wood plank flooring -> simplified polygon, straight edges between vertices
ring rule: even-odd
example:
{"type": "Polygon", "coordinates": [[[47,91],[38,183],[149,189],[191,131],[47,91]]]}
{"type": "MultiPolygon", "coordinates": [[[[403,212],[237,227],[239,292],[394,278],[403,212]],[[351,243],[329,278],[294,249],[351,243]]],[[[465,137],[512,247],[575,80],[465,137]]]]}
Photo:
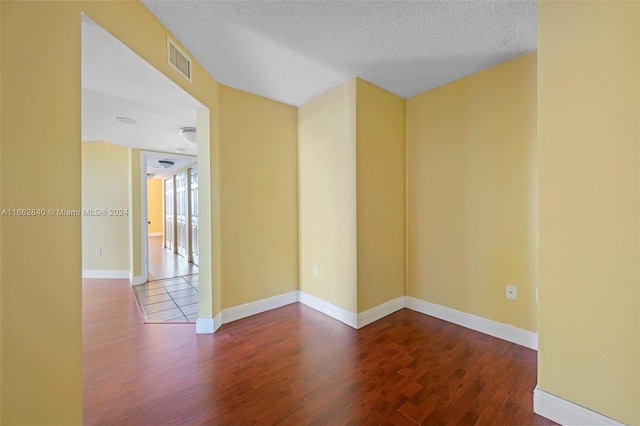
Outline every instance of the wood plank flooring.
{"type": "Polygon", "coordinates": [[[532,412],[532,394],[536,381],[536,352],[405,309],[395,313],[360,330],[355,330],[304,305],[295,304],[224,325],[215,335],[195,335],[194,324],[143,324],[128,282],[123,280],[85,280],[83,287],[84,383],[84,420],[86,425],[303,425],[403,425],[430,424],[445,425],[554,424],[532,412]]]}

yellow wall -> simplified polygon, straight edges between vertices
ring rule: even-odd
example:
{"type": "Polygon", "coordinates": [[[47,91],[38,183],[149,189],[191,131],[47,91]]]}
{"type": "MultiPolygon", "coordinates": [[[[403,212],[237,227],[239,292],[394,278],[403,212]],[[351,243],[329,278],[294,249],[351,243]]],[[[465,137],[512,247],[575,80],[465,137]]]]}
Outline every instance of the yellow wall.
{"type": "Polygon", "coordinates": [[[404,120],[404,100],[365,81],[355,78],[308,102],[298,109],[298,145],[300,290],[306,293],[355,313],[362,312],[404,295],[405,275],[404,120]],[[313,275],[316,264],[319,268],[319,276],[313,275]]]}
{"type": "MultiPolygon", "coordinates": [[[[2,335],[2,424],[81,424],[81,301],[80,282],[81,260],[81,217],[2,217],[2,335]]],[[[58,206],[71,209],[81,208],[80,95],[79,43],[77,50],[63,45],[65,40],[80,39],[79,15],[61,14],[51,30],[50,19],[57,13],[55,4],[30,4],[3,2],[2,9],[2,110],[2,186],[1,191],[4,208],[54,208],[58,206]],[[49,31],[60,31],[51,37],[49,31]],[[11,184],[7,185],[7,177],[11,177],[11,184]]]]}
{"type": "MultiPolygon", "coordinates": [[[[128,190],[129,186],[128,169],[129,148],[104,142],[83,142],[81,146],[82,154],[82,211],[100,209],[128,209],[128,190]]],[[[82,268],[86,270],[129,270],[129,236],[128,215],[122,216],[86,216],[81,217],[82,225],[82,268]],[[99,247],[103,253],[98,257],[95,252],[99,247]]]]}
{"type": "Polygon", "coordinates": [[[408,295],[423,300],[528,330],[536,331],[536,307],[535,294],[537,273],[536,110],[536,55],[532,53],[408,99],[406,107],[408,228],[408,295]],[[505,299],[506,284],[518,285],[518,301],[505,299]]]}
{"type": "MultiPolygon", "coordinates": [[[[184,80],[166,62],[166,30],[139,2],[25,2],[3,1],[1,5],[2,99],[0,139],[2,155],[0,159],[0,195],[3,208],[46,208],[58,206],[73,209],[81,208],[80,62],[81,20],[82,11],[209,108],[211,124],[217,122],[218,84],[195,62],[193,84],[184,80]]],[[[63,218],[46,216],[38,218],[1,217],[1,325],[1,424],[78,424],[82,423],[81,267],[81,217],[63,218]]],[[[199,158],[199,170],[215,167],[220,158],[214,156],[219,144],[215,131],[211,136],[210,157],[199,158]]],[[[220,227],[219,200],[213,195],[207,208],[212,228],[220,227]]],[[[203,189],[219,194],[218,174],[202,173],[211,177],[211,182],[201,181],[203,189]]],[[[214,271],[220,267],[220,252],[201,252],[201,259],[211,259],[214,271]]],[[[217,277],[200,272],[201,287],[217,277]]],[[[213,281],[213,294],[220,289],[220,281],[213,281]]],[[[204,244],[213,249],[216,244],[204,244]]]]}
{"type": "Polygon", "coordinates": [[[356,80],[352,79],[298,108],[298,186],[299,208],[299,249],[300,263],[299,280],[300,290],[352,312],[357,312],[357,269],[356,186],[356,80]],[[314,277],[313,270],[314,265],[319,265],[319,275],[314,277]]]}
{"type": "Polygon", "coordinates": [[[404,295],[405,291],[405,116],[405,101],[401,98],[360,79],[356,79],[356,172],[357,194],[357,312],[362,312],[404,295]]]}
{"type": "Polygon", "coordinates": [[[163,180],[158,178],[147,179],[147,213],[148,221],[152,222],[148,226],[148,234],[157,233],[163,233],[163,180]]]}
{"type": "Polygon", "coordinates": [[[244,92],[220,85],[220,115],[222,211],[223,282],[222,309],[297,290],[297,225],[296,108],[244,92]]]}
{"type": "Polygon", "coordinates": [[[128,149],[129,157],[129,185],[128,189],[129,201],[128,205],[129,233],[129,245],[130,249],[129,256],[129,269],[133,284],[139,284],[142,282],[133,282],[137,279],[142,279],[142,269],[143,265],[141,253],[142,240],[141,233],[141,180],[141,169],[140,151],[136,149],[128,149]]]}
{"type": "Polygon", "coordinates": [[[639,220],[640,216],[639,105],[639,2],[611,2],[538,2],[538,117],[540,218],[539,275],[539,387],[543,390],[628,424],[640,424],[640,325],[639,220]]]}
{"type": "MultiPolygon", "coordinates": [[[[2,307],[2,274],[0,273],[0,424],[2,421],[2,403],[3,399],[2,392],[2,338],[2,328],[1,323],[3,322],[2,307]]],[[[2,19],[3,3],[0,1],[0,50],[1,52],[2,40],[2,19]]],[[[2,135],[0,132],[0,164],[2,164],[2,145],[1,141],[2,135]]],[[[0,101],[0,129],[2,129],[2,102],[0,101]]],[[[0,54],[0,81],[2,81],[2,54],[0,54]]],[[[2,244],[0,244],[0,271],[2,270],[2,244]]],[[[2,228],[3,224],[0,217],[0,241],[2,241],[2,228]]],[[[0,212],[4,205],[2,196],[0,193],[0,212]]],[[[0,170],[0,188],[2,188],[2,174],[0,170]]],[[[2,99],[2,84],[0,84],[0,100],[2,99]]]]}

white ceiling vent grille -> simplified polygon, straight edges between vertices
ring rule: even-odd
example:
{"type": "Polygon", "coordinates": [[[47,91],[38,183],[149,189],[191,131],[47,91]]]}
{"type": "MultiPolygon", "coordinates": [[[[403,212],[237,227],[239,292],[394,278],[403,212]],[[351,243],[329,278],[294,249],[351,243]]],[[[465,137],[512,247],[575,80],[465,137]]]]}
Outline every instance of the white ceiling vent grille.
{"type": "Polygon", "coordinates": [[[190,58],[185,54],[183,50],[178,47],[174,41],[167,37],[167,59],[169,64],[188,80],[191,82],[192,80],[192,62],[190,58]]]}

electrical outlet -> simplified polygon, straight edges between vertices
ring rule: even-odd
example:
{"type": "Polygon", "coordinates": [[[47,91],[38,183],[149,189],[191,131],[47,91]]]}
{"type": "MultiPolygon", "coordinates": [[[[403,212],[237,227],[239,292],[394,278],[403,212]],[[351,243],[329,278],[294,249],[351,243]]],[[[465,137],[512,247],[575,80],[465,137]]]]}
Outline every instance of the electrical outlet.
{"type": "Polygon", "coordinates": [[[314,277],[315,276],[319,276],[319,267],[318,265],[314,265],[313,270],[314,277]]]}
{"type": "Polygon", "coordinates": [[[506,288],[505,297],[508,299],[513,300],[517,300],[517,293],[518,287],[514,285],[507,285],[506,288]]]}
{"type": "Polygon", "coordinates": [[[96,251],[96,256],[101,256],[101,248],[97,248],[96,251]]]}

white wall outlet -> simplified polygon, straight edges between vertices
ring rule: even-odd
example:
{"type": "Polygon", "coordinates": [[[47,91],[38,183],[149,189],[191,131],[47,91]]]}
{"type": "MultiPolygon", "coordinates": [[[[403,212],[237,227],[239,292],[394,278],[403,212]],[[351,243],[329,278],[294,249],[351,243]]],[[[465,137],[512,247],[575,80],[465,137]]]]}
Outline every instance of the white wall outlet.
{"type": "Polygon", "coordinates": [[[96,251],[96,256],[101,256],[101,248],[97,248],[96,251]]]}
{"type": "Polygon", "coordinates": [[[314,265],[313,268],[313,272],[314,276],[319,276],[319,267],[318,265],[314,265]]]}
{"type": "Polygon", "coordinates": [[[507,285],[506,288],[505,297],[508,299],[513,300],[517,300],[517,293],[518,287],[513,285],[507,285]]]}

